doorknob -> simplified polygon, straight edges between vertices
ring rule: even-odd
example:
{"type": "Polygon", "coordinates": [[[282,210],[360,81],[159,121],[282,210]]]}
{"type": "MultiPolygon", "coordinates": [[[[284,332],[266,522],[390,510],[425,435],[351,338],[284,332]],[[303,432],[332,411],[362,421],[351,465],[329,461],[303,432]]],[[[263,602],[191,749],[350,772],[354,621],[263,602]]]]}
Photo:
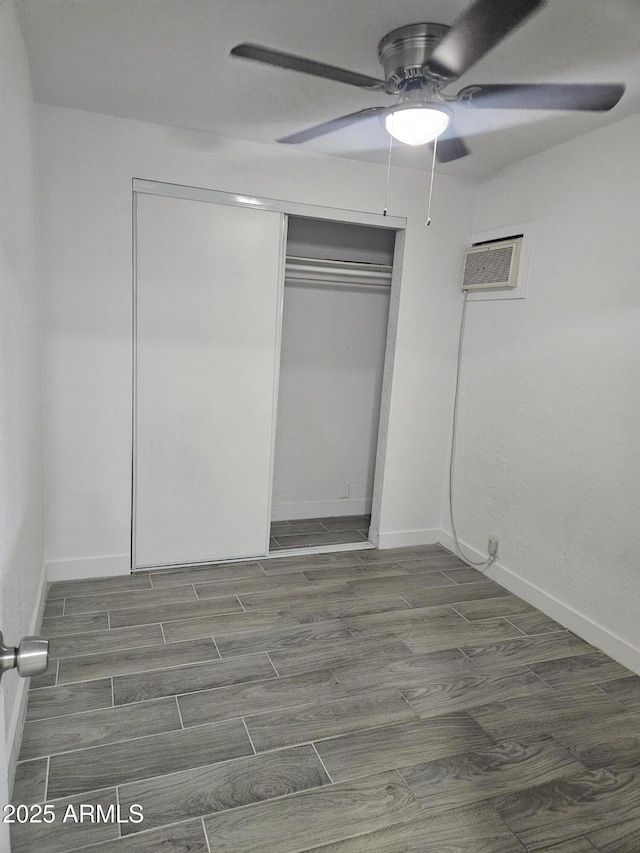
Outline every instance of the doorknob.
{"type": "Polygon", "coordinates": [[[0,679],[5,672],[16,667],[21,677],[28,677],[43,673],[47,670],[49,653],[49,641],[39,636],[27,636],[23,638],[17,648],[6,646],[4,642],[2,632],[0,632],[0,679]]]}

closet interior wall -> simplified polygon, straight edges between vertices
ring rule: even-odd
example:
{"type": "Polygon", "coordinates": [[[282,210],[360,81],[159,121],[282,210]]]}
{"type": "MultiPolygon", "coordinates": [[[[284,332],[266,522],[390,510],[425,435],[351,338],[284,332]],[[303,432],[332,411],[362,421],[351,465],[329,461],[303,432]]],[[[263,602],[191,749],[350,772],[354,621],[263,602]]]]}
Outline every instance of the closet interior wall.
{"type": "Polygon", "coordinates": [[[371,508],[388,319],[395,232],[387,229],[289,216],[286,265],[272,507],[272,551],[279,548],[339,544],[328,539],[367,542],[371,508]],[[351,538],[338,535],[342,518],[359,517],[351,538]],[[304,267],[304,259],[327,262],[326,268],[316,262],[312,275],[298,275],[296,269],[304,267]],[[318,539],[323,518],[336,535],[318,539]],[[298,522],[313,520],[314,524],[308,530],[298,522]],[[286,522],[294,522],[288,539],[286,522]],[[334,262],[347,262],[344,270],[334,262]]]}

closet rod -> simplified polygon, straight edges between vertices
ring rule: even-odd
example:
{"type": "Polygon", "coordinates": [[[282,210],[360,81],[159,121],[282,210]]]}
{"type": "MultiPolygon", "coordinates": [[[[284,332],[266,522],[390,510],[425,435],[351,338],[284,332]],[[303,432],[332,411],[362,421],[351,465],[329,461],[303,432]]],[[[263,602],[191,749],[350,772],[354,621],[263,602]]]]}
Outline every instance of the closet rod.
{"type": "Polygon", "coordinates": [[[285,270],[285,281],[305,283],[316,283],[333,285],[338,284],[372,286],[389,288],[391,284],[392,267],[388,265],[353,261],[341,261],[287,256],[285,270]]]}

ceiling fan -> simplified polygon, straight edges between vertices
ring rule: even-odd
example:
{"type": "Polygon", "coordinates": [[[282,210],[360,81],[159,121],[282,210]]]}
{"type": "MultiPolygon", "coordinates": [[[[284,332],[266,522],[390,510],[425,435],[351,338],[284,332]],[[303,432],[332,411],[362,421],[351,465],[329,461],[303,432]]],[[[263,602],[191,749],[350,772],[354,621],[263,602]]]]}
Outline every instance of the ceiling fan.
{"type": "Polygon", "coordinates": [[[399,97],[394,105],[370,107],[325,122],[277,140],[286,144],[299,144],[374,117],[379,117],[392,137],[411,145],[422,145],[438,139],[436,153],[439,162],[449,162],[466,156],[471,152],[454,127],[455,112],[464,109],[509,109],[607,111],[616,105],[625,91],[624,84],[482,84],[466,86],[455,95],[442,94],[444,90],[520,25],[530,15],[544,5],[544,0],[477,0],[450,27],[434,23],[413,24],[393,30],[381,39],[378,46],[378,57],[384,71],[384,80],[375,78],[252,43],[242,43],[231,49],[231,55],[399,97]]]}

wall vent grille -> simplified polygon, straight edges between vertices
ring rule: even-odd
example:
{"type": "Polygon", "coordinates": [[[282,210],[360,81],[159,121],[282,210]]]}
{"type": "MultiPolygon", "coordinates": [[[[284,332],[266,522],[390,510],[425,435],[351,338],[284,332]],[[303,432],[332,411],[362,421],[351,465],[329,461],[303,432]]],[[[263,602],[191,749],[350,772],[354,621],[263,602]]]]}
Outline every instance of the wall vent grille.
{"type": "Polygon", "coordinates": [[[515,288],[517,280],[522,235],[484,244],[475,245],[468,249],[465,256],[465,264],[462,285],[462,289],[466,291],[508,289],[515,288]]]}

